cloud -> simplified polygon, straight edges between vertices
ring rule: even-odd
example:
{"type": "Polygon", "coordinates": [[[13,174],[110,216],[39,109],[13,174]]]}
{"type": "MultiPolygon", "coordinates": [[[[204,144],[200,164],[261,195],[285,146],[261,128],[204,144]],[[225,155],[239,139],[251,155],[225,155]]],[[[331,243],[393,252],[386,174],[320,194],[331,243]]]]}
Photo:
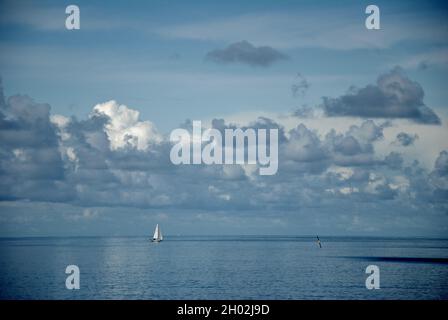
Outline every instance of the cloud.
{"type": "Polygon", "coordinates": [[[112,150],[128,147],[135,148],[138,150],[145,150],[149,147],[150,143],[159,143],[162,139],[155,127],[150,121],[139,121],[139,113],[137,110],[133,110],[124,105],[120,105],[116,102],[112,100],[104,103],[98,104],[93,108],[93,114],[105,115],[109,120],[105,126],[105,130],[111,146],[112,150]]]}
{"type": "Polygon", "coordinates": [[[390,168],[395,169],[400,169],[402,166],[404,161],[402,155],[396,152],[391,152],[385,157],[384,161],[386,165],[390,168]]]}
{"type": "Polygon", "coordinates": [[[436,160],[434,168],[434,171],[437,175],[442,176],[448,176],[448,153],[447,151],[443,151],[441,152],[440,152],[439,156],[436,160]]]}
{"type": "MultiPolygon", "coordinates": [[[[9,107],[17,117],[25,117],[28,127],[35,127],[40,123],[47,123],[37,127],[32,135],[46,137],[45,141],[52,137],[51,152],[56,160],[46,157],[48,142],[40,144],[31,156],[20,148],[20,141],[4,139],[5,145],[13,145],[4,152],[13,160],[4,163],[3,179],[3,199],[15,198],[36,201],[44,200],[55,202],[63,201],[82,206],[116,206],[146,208],[187,208],[247,210],[267,207],[273,208],[312,206],[318,195],[328,188],[338,190],[332,197],[357,197],[365,199],[393,199],[399,192],[390,188],[386,179],[372,181],[368,174],[382,166],[394,170],[401,170],[403,162],[399,154],[391,154],[384,159],[375,154],[374,144],[383,139],[383,126],[375,124],[371,119],[350,127],[343,133],[332,131],[324,137],[302,124],[286,132],[284,127],[272,119],[261,117],[244,126],[227,123],[222,119],[214,119],[211,123],[213,127],[221,131],[227,128],[277,128],[279,132],[279,173],[273,177],[273,189],[267,192],[265,179],[256,174],[257,167],[235,165],[215,166],[173,166],[169,160],[170,143],[157,133],[150,122],[140,120],[138,111],[111,101],[96,105],[88,119],[82,120],[49,114],[49,106],[37,104],[28,98],[23,101],[15,97],[8,99],[14,103],[9,107]],[[39,183],[40,178],[23,169],[20,175],[14,169],[15,163],[26,161],[40,164],[39,157],[43,157],[45,165],[50,164],[50,170],[39,167],[39,173],[60,173],[56,176],[49,175],[44,177],[45,183],[39,183]],[[325,179],[325,171],[336,166],[342,172],[351,172],[345,180],[336,179],[330,183],[325,179]],[[11,190],[5,186],[12,181],[10,172],[14,174],[16,188],[11,190]],[[295,202],[294,189],[301,189],[300,204],[295,202]],[[303,180],[290,185],[290,177],[301,175],[303,180]],[[212,202],[201,196],[204,192],[214,196],[216,201],[212,202]],[[58,192],[47,192],[57,187],[58,192]],[[141,127],[147,126],[145,130],[138,131],[141,127]],[[209,181],[214,181],[212,189],[209,181]]],[[[182,125],[191,131],[191,120],[182,125]]]]}
{"type": "Polygon", "coordinates": [[[414,143],[419,137],[417,134],[412,135],[404,132],[401,132],[397,134],[396,139],[393,143],[397,145],[399,145],[405,147],[413,145],[414,143]]]}
{"type": "MultiPolygon", "coordinates": [[[[287,120],[296,124],[287,130],[279,121],[265,116],[256,118],[244,125],[228,122],[224,119],[212,119],[211,126],[220,131],[230,128],[277,128],[279,132],[279,169],[276,175],[267,177],[257,175],[257,165],[196,165],[174,166],[169,159],[171,145],[167,138],[159,134],[151,123],[140,118],[139,111],[112,101],[96,105],[88,118],[82,119],[52,114],[49,105],[37,103],[29,97],[17,95],[5,100],[0,89],[0,205],[4,208],[10,203],[46,204],[49,208],[61,205],[73,206],[64,218],[81,224],[90,222],[102,223],[109,218],[109,211],[152,210],[156,212],[178,213],[175,217],[176,221],[196,221],[193,214],[205,213],[240,219],[279,219],[289,223],[295,219],[319,219],[319,223],[351,214],[358,204],[375,219],[379,213],[383,219],[376,225],[381,227],[393,207],[394,218],[412,216],[412,207],[417,211],[443,212],[448,205],[444,196],[448,190],[447,173],[448,154],[445,150],[439,154],[433,168],[427,171],[410,157],[396,150],[397,146],[387,141],[388,152],[379,153],[376,148],[385,141],[385,125],[369,119],[348,127],[332,129],[325,134],[306,125],[294,116],[287,120]],[[317,216],[310,218],[310,212],[317,216]]],[[[182,126],[191,131],[191,121],[187,121],[182,126]]]]}
{"type": "Polygon", "coordinates": [[[383,127],[375,124],[371,119],[363,122],[360,126],[353,125],[344,133],[338,133],[334,130],[331,130],[325,137],[325,144],[332,156],[332,162],[337,165],[342,166],[372,166],[377,165],[380,161],[375,157],[373,144],[383,138],[383,127]]]}
{"type": "Polygon", "coordinates": [[[229,45],[223,49],[218,49],[211,51],[206,54],[206,59],[214,62],[223,64],[238,63],[246,64],[253,67],[267,67],[271,65],[276,61],[288,59],[288,56],[268,46],[261,46],[257,47],[244,40],[229,45]]]}
{"type": "Polygon", "coordinates": [[[0,133],[1,141],[0,164],[0,199],[14,199],[30,197],[41,200],[56,199],[61,201],[66,199],[63,191],[64,187],[60,185],[64,178],[64,164],[58,149],[58,138],[55,132],[54,127],[49,118],[50,106],[46,104],[40,104],[33,101],[30,97],[22,95],[11,96],[5,101],[2,89],[0,85],[0,133]]]}
{"type": "Polygon", "coordinates": [[[285,154],[286,158],[296,161],[301,162],[317,163],[327,158],[326,150],[323,146],[321,141],[318,136],[317,133],[309,129],[305,125],[301,124],[289,132],[289,138],[284,147],[285,154]]]}
{"type": "Polygon", "coordinates": [[[299,73],[297,73],[294,83],[291,86],[291,90],[293,97],[304,97],[306,93],[310,86],[309,82],[307,80],[304,76],[299,73]]]}
{"type": "Polygon", "coordinates": [[[335,146],[335,150],[340,153],[348,156],[357,154],[362,152],[362,151],[361,147],[358,141],[352,136],[345,136],[347,137],[342,137],[336,142],[335,146]]]}
{"type": "Polygon", "coordinates": [[[428,107],[423,103],[424,91],[420,84],[408,78],[400,68],[396,67],[389,72],[378,77],[376,84],[372,84],[362,88],[351,87],[348,93],[337,98],[323,97],[323,107],[326,115],[331,117],[346,116],[369,118],[408,119],[417,123],[428,124],[441,124],[440,118],[428,107]]]}
{"type": "Polygon", "coordinates": [[[435,162],[434,169],[431,174],[431,179],[432,183],[435,188],[435,193],[442,198],[448,197],[448,151],[444,150],[439,155],[435,162]]]}

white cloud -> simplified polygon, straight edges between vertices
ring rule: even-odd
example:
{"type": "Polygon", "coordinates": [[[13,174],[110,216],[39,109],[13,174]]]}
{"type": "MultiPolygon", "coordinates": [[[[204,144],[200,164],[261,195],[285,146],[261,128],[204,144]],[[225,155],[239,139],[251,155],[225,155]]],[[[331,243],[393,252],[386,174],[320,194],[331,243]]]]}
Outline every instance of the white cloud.
{"type": "MultiPolygon", "coordinates": [[[[387,121],[392,125],[383,127],[383,133],[384,137],[374,142],[375,154],[380,158],[386,157],[390,152],[395,151],[401,153],[408,165],[417,159],[423,167],[428,170],[432,170],[435,161],[441,151],[448,149],[448,139],[446,139],[448,132],[448,113],[444,110],[447,108],[433,108],[441,120],[442,124],[429,126],[411,122],[407,120],[397,119],[393,120],[380,118],[373,121],[378,125],[387,121]],[[412,134],[417,134],[419,137],[410,148],[401,148],[393,144],[397,136],[400,132],[404,132],[412,134]]],[[[219,116],[218,118],[222,118],[228,123],[234,123],[243,126],[249,125],[251,121],[259,116],[270,118],[284,127],[288,137],[288,131],[296,127],[302,122],[309,130],[315,130],[320,138],[322,138],[333,129],[338,133],[342,134],[349,130],[352,125],[361,126],[366,119],[351,117],[338,117],[334,118],[321,115],[314,118],[299,118],[285,114],[266,112],[246,112],[219,116]]],[[[359,137],[364,139],[369,137],[359,137]]],[[[207,120],[202,123],[208,123],[207,120]]]]}
{"type": "Polygon", "coordinates": [[[338,178],[342,181],[350,179],[353,176],[354,172],[352,169],[347,167],[331,166],[327,171],[327,172],[336,174],[338,178]]]}
{"type": "Polygon", "coordinates": [[[52,123],[56,125],[60,128],[64,128],[69,124],[70,120],[69,118],[62,115],[54,114],[56,115],[50,115],[50,119],[52,123]]]}
{"type": "Polygon", "coordinates": [[[67,147],[66,149],[66,153],[69,160],[75,163],[77,163],[79,160],[77,156],[74,148],[72,147],[67,147]]]}
{"type": "Polygon", "coordinates": [[[409,180],[406,177],[402,176],[395,176],[393,177],[392,178],[393,183],[389,183],[389,187],[394,190],[398,190],[402,192],[403,192],[409,189],[410,185],[410,184],[409,180]]]}
{"type": "Polygon", "coordinates": [[[50,117],[50,121],[59,129],[58,133],[63,141],[65,141],[69,139],[70,135],[66,130],[67,125],[71,122],[69,118],[62,115],[55,114],[57,115],[51,115],[50,117]]]}
{"type": "Polygon", "coordinates": [[[106,115],[110,120],[105,126],[105,131],[110,142],[110,146],[113,151],[121,148],[130,147],[145,151],[148,150],[151,143],[160,143],[162,140],[162,136],[157,131],[154,125],[149,121],[139,121],[139,111],[131,109],[124,105],[119,105],[116,101],[112,100],[107,102],[96,105],[93,110],[93,114],[99,114],[106,115]]]}

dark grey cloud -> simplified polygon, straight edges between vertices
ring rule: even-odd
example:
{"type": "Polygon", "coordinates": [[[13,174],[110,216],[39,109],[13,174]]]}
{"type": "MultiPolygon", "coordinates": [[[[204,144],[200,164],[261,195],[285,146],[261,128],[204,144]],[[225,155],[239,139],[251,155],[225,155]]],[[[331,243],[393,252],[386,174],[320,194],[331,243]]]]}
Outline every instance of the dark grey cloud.
{"type": "Polygon", "coordinates": [[[401,133],[397,134],[396,139],[394,142],[394,144],[406,147],[414,144],[414,142],[418,139],[418,135],[415,134],[413,135],[403,132],[399,132],[401,133]]]}
{"type": "Polygon", "coordinates": [[[288,56],[268,46],[262,46],[256,47],[246,40],[238,42],[229,45],[223,49],[216,49],[207,53],[205,59],[211,61],[222,64],[239,63],[257,67],[267,67],[271,65],[276,61],[288,59],[288,56]]]}
{"type": "Polygon", "coordinates": [[[332,154],[333,163],[338,165],[347,166],[370,166],[377,165],[380,161],[375,157],[373,144],[377,141],[383,139],[383,126],[375,124],[371,119],[363,122],[360,126],[354,125],[349,128],[346,133],[336,133],[335,130],[331,130],[325,137],[325,144],[332,154]]]}
{"type": "Polygon", "coordinates": [[[0,111],[2,114],[0,118],[0,128],[2,131],[2,136],[5,137],[4,142],[16,147],[28,147],[51,146],[57,144],[57,140],[54,133],[54,129],[50,122],[49,117],[50,106],[47,104],[40,104],[36,103],[28,96],[17,95],[9,98],[2,106],[0,111]]]}
{"type": "Polygon", "coordinates": [[[17,95],[10,97],[5,101],[2,88],[0,86],[0,138],[1,142],[0,155],[0,199],[37,199],[42,201],[67,199],[67,195],[63,194],[64,164],[58,149],[58,139],[54,127],[49,118],[50,105],[37,103],[27,96],[17,95]]]}
{"type": "Polygon", "coordinates": [[[418,123],[427,124],[441,124],[440,119],[435,112],[425,105],[424,100],[424,91],[420,84],[408,78],[400,68],[397,67],[389,72],[378,77],[376,84],[372,84],[362,88],[351,87],[345,95],[335,98],[323,97],[323,108],[327,116],[333,117],[338,116],[347,116],[371,118],[387,118],[408,119],[418,123]]]}

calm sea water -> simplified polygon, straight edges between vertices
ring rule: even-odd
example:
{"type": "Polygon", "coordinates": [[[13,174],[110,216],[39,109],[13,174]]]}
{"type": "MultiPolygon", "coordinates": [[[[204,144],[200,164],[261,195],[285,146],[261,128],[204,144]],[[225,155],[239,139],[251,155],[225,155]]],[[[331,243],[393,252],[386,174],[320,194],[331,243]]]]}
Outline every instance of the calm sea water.
{"type": "Polygon", "coordinates": [[[448,299],[448,240],[321,237],[323,248],[319,249],[313,237],[274,237],[236,236],[232,237],[167,237],[161,244],[151,243],[144,237],[98,238],[13,238],[0,240],[0,298],[5,299],[448,299]],[[65,285],[65,267],[73,263],[80,268],[81,290],[66,290],[65,285]],[[380,267],[380,290],[367,290],[365,286],[365,269],[370,263],[380,267]]]}

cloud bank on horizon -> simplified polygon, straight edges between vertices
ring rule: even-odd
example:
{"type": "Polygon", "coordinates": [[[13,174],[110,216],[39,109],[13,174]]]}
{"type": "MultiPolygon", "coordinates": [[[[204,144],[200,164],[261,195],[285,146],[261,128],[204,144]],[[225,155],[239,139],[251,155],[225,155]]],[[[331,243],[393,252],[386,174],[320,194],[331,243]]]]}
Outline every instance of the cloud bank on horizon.
{"type": "MultiPolygon", "coordinates": [[[[426,168],[419,163],[418,151],[424,151],[426,145],[420,145],[414,157],[404,156],[402,148],[416,148],[417,134],[402,132],[386,137],[385,131],[396,126],[390,120],[406,118],[411,127],[440,128],[442,121],[432,110],[425,106],[425,114],[419,114],[417,109],[423,106],[421,87],[400,72],[400,76],[387,81],[387,87],[373,87],[374,93],[380,95],[377,118],[384,118],[371,121],[372,113],[347,114],[363,119],[359,125],[350,125],[346,131],[329,130],[325,133],[307,126],[297,115],[290,115],[289,119],[295,119],[296,125],[288,130],[281,122],[286,119],[272,119],[261,116],[246,124],[231,123],[222,119],[213,119],[209,126],[223,132],[227,128],[277,128],[279,132],[279,172],[273,177],[258,176],[258,165],[203,165],[175,166],[169,161],[170,143],[167,136],[160,133],[152,122],[140,119],[138,111],[113,101],[96,104],[86,120],[52,114],[49,105],[36,102],[26,95],[14,95],[5,100],[2,89],[0,99],[1,172],[0,199],[8,203],[60,203],[86,209],[116,207],[178,212],[194,210],[212,215],[226,210],[238,216],[273,216],[278,223],[287,223],[291,215],[318,209],[323,211],[332,210],[334,217],[327,218],[330,222],[336,217],[349,215],[347,208],[363,207],[351,213],[355,220],[347,222],[365,231],[381,230],[381,225],[391,219],[407,219],[424,213],[427,218],[446,214],[448,194],[448,150],[440,150],[431,168],[426,168]],[[376,145],[390,139],[386,151],[377,152],[376,145]],[[371,216],[386,217],[376,222],[371,216]],[[386,110],[394,108],[400,109],[386,114],[386,110]],[[369,218],[361,225],[362,215],[369,218]],[[429,113],[431,121],[422,121],[429,113]]],[[[67,216],[70,221],[91,220],[99,215],[76,214],[67,216]]],[[[180,126],[191,130],[191,120],[180,126]]],[[[328,107],[327,98],[323,97],[324,109],[328,107]]],[[[369,101],[362,93],[353,93],[369,101]]],[[[395,69],[387,75],[395,75],[395,69]]]]}
{"type": "Polygon", "coordinates": [[[197,4],[187,8],[183,2],[173,2],[173,9],[144,3],[139,10],[115,4],[105,7],[81,1],[81,29],[69,34],[57,23],[58,5],[50,1],[37,9],[27,2],[4,2],[0,11],[0,70],[5,88],[0,87],[0,236],[19,235],[138,234],[147,233],[154,223],[160,222],[172,233],[236,233],[405,235],[448,236],[448,116],[444,84],[448,78],[446,8],[439,3],[434,9],[426,4],[377,1],[383,13],[381,31],[367,31],[364,26],[364,9],[352,4],[340,7],[327,0],[320,3],[329,10],[320,10],[318,5],[266,3],[239,2],[238,10],[227,4],[197,4]],[[226,129],[279,129],[279,161],[277,175],[260,177],[258,165],[173,165],[170,161],[169,131],[178,127],[192,131],[192,120],[201,120],[204,126],[222,132],[226,129]]]}

